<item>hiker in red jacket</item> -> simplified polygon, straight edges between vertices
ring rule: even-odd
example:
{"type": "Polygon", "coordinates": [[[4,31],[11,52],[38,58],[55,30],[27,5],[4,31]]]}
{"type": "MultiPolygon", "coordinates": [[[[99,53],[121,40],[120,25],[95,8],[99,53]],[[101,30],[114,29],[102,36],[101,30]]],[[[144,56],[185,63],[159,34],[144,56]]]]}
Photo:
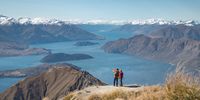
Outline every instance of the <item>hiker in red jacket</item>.
{"type": "Polygon", "coordinates": [[[118,86],[118,82],[119,74],[119,69],[118,68],[113,70],[114,74],[114,79],[113,84],[114,86],[118,86]]]}
{"type": "Polygon", "coordinates": [[[119,73],[120,85],[121,86],[123,86],[123,80],[122,80],[124,75],[122,69],[120,69],[119,73]]]}

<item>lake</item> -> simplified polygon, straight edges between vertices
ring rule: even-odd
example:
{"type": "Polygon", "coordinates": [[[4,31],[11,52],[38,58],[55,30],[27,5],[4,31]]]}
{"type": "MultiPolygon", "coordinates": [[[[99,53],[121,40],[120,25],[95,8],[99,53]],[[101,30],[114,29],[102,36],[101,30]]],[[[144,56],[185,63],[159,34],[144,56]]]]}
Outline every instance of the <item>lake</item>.
{"type": "MultiPolygon", "coordinates": [[[[100,43],[99,45],[87,46],[75,46],[73,45],[77,42],[76,41],[70,42],[61,42],[42,44],[32,45],[29,47],[40,47],[44,48],[51,49],[53,53],[57,53],[59,52],[72,54],[73,53],[81,53],[88,54],[94,57],[94,59],[85,60],[73,61],[69,61],[66,63],[71,63],[77,66],[82,68],[82,70],[85,70],[92,74],[92,75],[109,84],[112,84],[113,80],[113,76],[112,69],[114,68],[118,68],[123,70],[124,74],[124,84],[140,84],[145,85],[158,84],[162,84],[164,81],[166,76],[169,71],[173,70],[174,67],[172,65],[162,62],[152,60],[148,60],[140,57],[124,55],[120,54],[109,54],[104,52],[101,48],[102,45],[108,41],[113,40],[120,38],[126,38],[133,34],[129,34],[121,33],[101,32],[95,32],[102,36],[106,37],[106,40],[95,40],[91,42],[96,42],[100,43]]],[[[41,55],[37,56],[33,55],[35,56],[30,56],[8,57],[4,57],[0,58],[0,70],[16,69],[29,67],[34,66],[41,64],[40,62],[41,58],[45,56],[46,55],[41,55]]],[[[0,78],[0,92],[4,91],[7,88],[11,86],[23,78],[0,78]]]]}

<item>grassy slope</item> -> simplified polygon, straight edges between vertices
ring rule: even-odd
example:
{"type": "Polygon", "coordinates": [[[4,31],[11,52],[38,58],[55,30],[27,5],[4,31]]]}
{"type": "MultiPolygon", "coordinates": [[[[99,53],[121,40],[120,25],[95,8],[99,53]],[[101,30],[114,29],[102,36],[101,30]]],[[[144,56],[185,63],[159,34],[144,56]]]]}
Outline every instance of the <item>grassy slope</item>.
{"type": "Polygon", "coordinates": [[[136,88],[132,88],[120,87],[118,88],[110,86],[103,86],[99,88],[93,89],[89,89],[87,92],[87,89],[80,91],[75,92],[68,95],[69,96],[64,97],[64,100],[200,100],[200,77],[196,76],[192,76],[182,71],[177,71],[177,72],[169,74],[167,78],[166,79],[166,83],[161,86],[148,86],[136,88]]]}

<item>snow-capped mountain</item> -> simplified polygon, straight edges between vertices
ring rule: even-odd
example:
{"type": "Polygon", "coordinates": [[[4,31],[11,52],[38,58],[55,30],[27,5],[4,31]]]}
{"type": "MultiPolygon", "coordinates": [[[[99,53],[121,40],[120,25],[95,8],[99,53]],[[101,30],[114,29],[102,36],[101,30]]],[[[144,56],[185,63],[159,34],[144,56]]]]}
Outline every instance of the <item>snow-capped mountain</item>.
{"type": "Polygon", "coordinates": [[[178,20],[179,21],[171,20],[157,19],[149,19],[145,20],[134,20],[130,21],[130,24],[137,25],[137,24],[141,25],[150,24],[151,26],[151,24],[166,25],[174,25],[183,24],[187,26],[191,26],[195,25],[200,24],[198,21],[190,20],[186,21],[178,20]]]}
{"type": "Polygon", "coordinates": [[[17,19],[14,19],[14,18],[1,15],[0,16],[0,25],[4,25],[17,24],[52,24],[53,26],[53,24],[57,25],[66,24],[70,24],[68,22],[55,19],[41,18],[31,18],[33,19],[26,17],[21,17],[17,19]]]}
{"type": "Polygon", "coordinates": [[[1,15],[0,16],[0,25],[8,25],[18,22],[13,18],[1,15]]]}
{"type": "Polygon", "coordinates": [[[4,25],[17,24],[43,24],[54,25],[71,24],[103,24],[107,24],[122,25],[126,24],[139,25],[149,25],[153,24],[164,25],[174,25],[183,24],[188,26],[192,26],[195,25],[200,24],[198,21],[191,20],[185,21],[166,20],[162,19],[155,19],[139,20],[60,20],[56,19],[42,18],[35,18],[21,17],[17,19],[14,18],[1,15],[0,16],[0,25],[4,25]]]}

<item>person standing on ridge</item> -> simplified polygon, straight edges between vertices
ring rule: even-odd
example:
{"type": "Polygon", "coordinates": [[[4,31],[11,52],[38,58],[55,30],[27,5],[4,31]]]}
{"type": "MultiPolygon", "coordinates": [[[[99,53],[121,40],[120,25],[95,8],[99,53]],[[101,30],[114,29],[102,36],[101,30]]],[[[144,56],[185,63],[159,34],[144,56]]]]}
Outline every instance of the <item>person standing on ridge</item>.
{"type": "Polygon", "coordinates": [[[118,86],[118,82],[119,74],[119,69],[118,68],[113,70],[114,74],[114,79],[113,84],[114,86],[118,86]]]}
{"type": "Polygon", "coordinates": [[[124,74],[121,68],[119,72],[120,85],[121,86],[123,86],[123,78],[124,74]]]}

